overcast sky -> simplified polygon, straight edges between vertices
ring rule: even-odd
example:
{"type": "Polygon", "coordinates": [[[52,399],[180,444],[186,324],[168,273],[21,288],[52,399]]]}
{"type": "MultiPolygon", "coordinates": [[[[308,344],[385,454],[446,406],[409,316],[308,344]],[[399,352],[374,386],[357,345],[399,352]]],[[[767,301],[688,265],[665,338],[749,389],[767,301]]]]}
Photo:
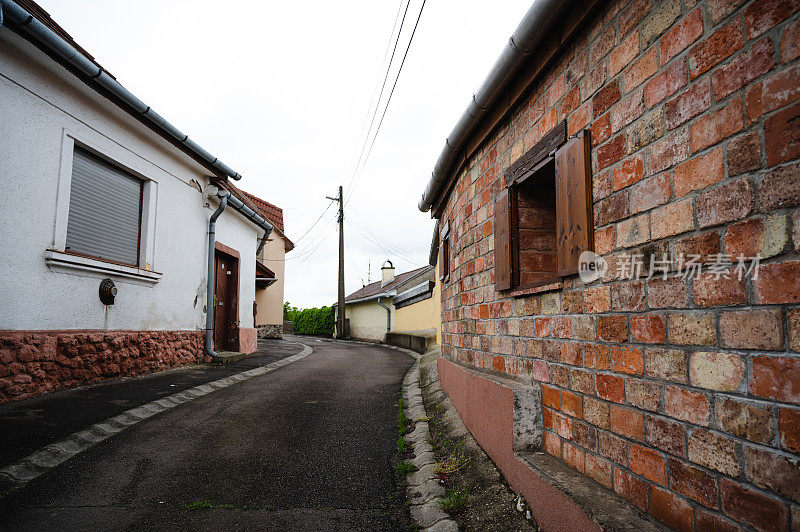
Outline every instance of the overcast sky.
{"type": "MultiPolygon", "coordinates": [[[[389,258],[399,273],[427,264],[433,224],[429,214],[416,208],[445,139],[531,3],[530,0],[427,0],[384,122],[365,168],[350,185],[363,141],[370,105],[385,75],[391,33],[397,14],[405,12],[405,0],[357,1],[162,1],[39,0],[40,5],[128,89],[244,177],[236,185],[283,208],[287,235],[297,246],[287,257],[285,298],[301,308],[330,304],[336,300],[337,246],[335,204],[322,214],[339,185],[345,186],[346,290],[348,294],[367,282],[368,262],[372,265],[372,281],[379,279],[381,262],[389,258]]],[[[423,1],[411,0],[375,126],[380,117],[423,1]]]]}

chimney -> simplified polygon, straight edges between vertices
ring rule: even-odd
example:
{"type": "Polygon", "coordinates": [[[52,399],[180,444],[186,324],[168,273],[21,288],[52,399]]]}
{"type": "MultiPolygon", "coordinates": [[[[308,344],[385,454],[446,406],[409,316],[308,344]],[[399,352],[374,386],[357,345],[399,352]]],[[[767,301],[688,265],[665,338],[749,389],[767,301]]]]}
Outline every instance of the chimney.
{"type": "Polygon", "coordinates": [[[391,261],[387,260],[384,263],[381,269],[382,278],[381,283],[381,288],[393,281],[395,277],[395,270],[393,265],[391,261]]]}

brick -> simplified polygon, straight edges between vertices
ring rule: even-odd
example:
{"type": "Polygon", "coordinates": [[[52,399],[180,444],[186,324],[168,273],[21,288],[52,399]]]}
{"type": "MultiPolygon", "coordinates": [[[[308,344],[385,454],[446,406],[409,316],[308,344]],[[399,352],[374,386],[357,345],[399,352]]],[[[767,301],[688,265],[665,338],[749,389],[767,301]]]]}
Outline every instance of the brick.
{"type": "Polygon", "coordinates": [[[670,488],[674,491],[692,499],[710,508],[716,507],[717,495],[717,487],[716,482],[713,476],[702,470],[689,464],[675,459],[671,458],[668,460],[670,473],[670,488]]]}
{"type": "Polygon", "coordinates": [[[648,508],[648,496],[649,488],[646,483],[619,468],[615,468],[614,473],[614,489],[616,493],[645,512],[648,508]]]}
{"type": "MultiPolygon", "coordinates": [[[[647,149],[647,154],[648,162],[647,173],[651,175],[658,173],[687,159],[690,155],[689,146],[689,133],[687,129],[683,129],[674,133],[668,137],[666,136],[652,143],[647,149]]],[[[669,113],[669,108],[667,108],[667,113],[669,113]]],[[[667,119],[669,122],[669,114],[667,119]]]]}
{"type": "Polygon", "coordinates": [[[578,445],[589,450],[596,451],[597,447],[597,429],[590,424],[576,421],[573,426],[573,441],[578,445]]]}
{"type": "Polygon", "coordinates": [[[729,181],[717,187],[704,192],[698,197],[696,209],[698,226],[702,228],[736,220],[744,217],[751,212],[753,205],[753,193],[752,186],[746,178],[740,178],[733,181],[729,181]]]}
{"type": "Polygon", "coordinates": [[[611,50],[616,42],[616,30],[613,25],[609,25],[609,27],[595,39],[591,52],[590,63],[595,64],[599,63],[602,58],[611,50]]]}
{"type": "Polygon", "coordinates": [[[681,277],[673,277],[665,279],[653,277],[647,284],[648,293],[647,298],[649,308],[683,308],[687,306],[687,301],[688,291],[686,285],[686,281],[681,277]]]}
{"type": "Polygon", "coordinates": [[[744,362],[740,356],[731,353],[711,352],[694,352],[690,358],[689,372],[690,383],[697,387],[720,391],[736,391],[744,379],[746,367],[744,362]]]}
{"type": "Polygon", "coordinates": [[[687,161],[677,166],[674,172],[674,191],[677,198],[685,195],[694,190],[703,189],[720,181],[724,178],[725,172],[722,147],[718,147],[710,152],[687,161]]]}
{"type": "Polygon", "coordinates": [[[589,115],[589,108],[588,104],[584,104],[584,105],[575,110],[575,112],[569,115],[567,124],[568,128],[568,135],[573,136],[579,131],[585,128],[589,123],[590,118],[589,115]]]}
{"type": "Polygon", "coordinates": [[[652,239],[659,239],[689,231],[694,230],[693,204],[691,199],[670,203],[653,211],[651,215],[651,223],[652,239]]]}
{"type": "Polygon", "coordinates": [[[771,531],[782,531],[787,530],[789,523],[789,516],[787,508],[783,503],[754,491],[723,477],[720,482],[720,489],[722,509],[725,514],[736,520],[750,525],[760,530],[771,531]]]}
{"type": "Polygon", "coordinates": [[[610,428],[610,416],[609,405],[597,399],[589,397],[584,397],[584,420],[598,427],[606,429],[610,428]]]}
{"type": "Polygon", "coordinates": [[[582,293],[579,289],[574,291],[566,291],[562,292],[562,302],[563,312],[566,314],[573,314],[582,313],[583,311],[582,293]]]}
{"type": "Polygon", "coordinates": [[[673,63],[663,70],[651,80],[647,84],[645,88],[646,100],[646,106],[650,108],[676,93],[679,89],[685,86],[687,82],[687,72],[685,60],[678,60],[673,63]]]}
{"type": "Polygon", "coordinates": [[[628,403],[644,410],[657,411],[660,403],[660,392],[658,383],[652,381],[630,378],[625,381],[626,398],[628,403]]]}
{"type": "Polygon", "coordinates": [[[755,121],[764,114],[780,108],[800,99],[800,65],[796,65],[773,73],[764,80],[755,84],[747,90],[745,97],[747,109],[747,115],[750,121],[755,121]]]}
{"type": "Polygon", "coordinates": [[[669,200],[670,194],[670,177],[668,173],[663,173],[644,180],[631,188],[630,192],[634,213],[642,212],[663,204],[669,200]]]}
{"type": "Polygon", "coordinates": [[[610,369],[610,354],[608,346],[600,344],[587,343],[584,347],[584,363],[587,368],[605,370],[610,369]]]}
{"type": "Polygon", "coordinates": [[[751,131],[739,137],[729,140],[727,144],[728,172],[731,177],[760,168],[762,152],[761,149],[761,141],[757,133],[751,131]]]}
{"type": "Polygon", "coordinates": [[[598,431],[598,442],[601,455],[615,463],[625,466],[628,464],[628,446],[625,440],[608,432],[602,431],[598,431]]]}
{"type": "Polygon", "coordinates": [[[665,114],[663,106],[661,106],[647,113],[640,119],[633,123],[627,130],[627,153],[633,153],[657,140],[664,135],[665,127],[665,114]]]}
{"type": "Polygon", "coordinates": [[[609,55],[608,62],[608,77],[614,77],[639,54],[639,35],[638,31],[634,31],[624,38],[617,47],[613,49],[609,55]]]}
{"type": "Polygon", "coordinates": [[[789,349],[793,351],[800,351],[800,309],[792,309],[787,312],[789,331],[789,349]]]}
{"type": "Polygon", "coordinates": [[[616,191],[623,189],[642,180],[644,176],[644,165],[643,156],[640,154],[629,158],[623,162],[621,166],[613,170],[612,189],[616,191]]]}
{"type": "MultiPolygon", "coordinates": [[[[564,342],[562,345],[562,359],[564,363],[577,366],[582,364],[582,355],[581,344],[577,342],[564,342]]],[[[573,320],[573,326],[578,319],[579,321],[580,316],[575,316],[573,320]]]]}
{"type": "Polygon", "coordinates": [[[547,406],[551,407],[555,409],[560,409],[560,392],[556,389],[549,386],[542,386],[542,403],[547,406]]]}
{"type": "Polygon", "coordinates": [[[590,372],[578,369],[570,369],[570,375],[572,387],[575,391],[588,395],[592,395],[595,393],[594,384],[594,379],[592,373],[590,372]]]}
{"type": "Polygon", "coordinates": [[[633,29],[644,17],[650,10],[652,6],[651,0],[634,0],[627,5],[625,9],[620,12],[618,19],[620,34],[623,37],[633,29]]]}
{"type": "Polygon", "coordinates": [[[796,453],[800,453],[800,409],[785,408],[781,408],[779,414],[779,423],[780,443],[782,448],[788,451],[796,453]]]}
{"type": "Polygon", "coordinates": [[[611,290],[612,305],[614,311],[637,311],[644,310],[645,306],[645,297],[644,284],[641,282],[626,282],[612,285],[611,290]]]}
{"type": "Polygon", "coordinates": [[[544,436],[544,448],[547,453],[558,458],[561,458],[561,439],[556,435],[548,431],[545,431],[544,436]]]}
{"type": "Polygon", "coordinates": [[[617,403],[622,403],[624,400],[624,378],[613,375],[603,374],[597,374],[595,377],[595,383],[598,396],[603,399],[617,403]]]}
{"type": "Polygon", "coordinates": [[[617,225],[618,245],[622,247],[631,247],[650,241],[650,225],[648,215],[642,215],[640,216],[624,220],[617,225]]]}
{"type": "Polygon", "coordinates": [[[644,417],[645,429],[645,439],[647,443],[662,450],[677,456],[685,457],[687,452],[685,427],[681,424],[664,418],[659,418],[648,415],[644,417]]]}
{"type": "Polygon", "coordinates": [[[687,90],[681,93],[666,104],[666,125],[668,130],[675,128],[705,111],[710,107],[712,95],[711,87],[709,79],[704,79],[699,81],[687,90]]]}
{"type": "Polygon", "coordinates": [[[597,148],[597,165],[598,169],[604,168],[620,160],[626,154],[626,138],[624,133],[621,133],[611,140],[597,148]]]}
{"type": "Polygon", "coordinates": [[[654,450],[634,444],[630,444],[630,456],[629,463],[630,467],[633,472],[646,478],[651,481],[661,485],[666,485],[666,464],[664,458],[654,450]]]}
{"type": "Polygon", "coordinates": [[[696,8],[663,36],[659,44],[660,48],[661,65],[665,64],[699,38],[703,33],[703,21],[701,8],[696,8]]]}
{"type": "Polygon", "coordinates": [[[789,165],[777,168],[770,171],[764,176],[759,186],[758,191],[760,209],[764,211],[795,206],[800,205],[800,163],[795,163],[789,165]]]}
{"type": "Polygon", "coordinates": [[[689,437],[688,448],[688,456],[691,461],[697,464],[733,477],[738,476],[741,472],[741,466],[738,456],[740,444],[731,438],[704,430],[695,429],[689,437]]]}
{"type": "Polygon", "coordinates": [[[584,306],[585,312],[590,313],[606,312],[610,310],[610,290],[608,285],[602,285],[591,288],[584,289],[584,306]]]}
{"type": "Polygon", "coordinates": [[[720,515],[706,511],[698,507],[695,511],[695,518],[696,526],[698,531],[731,532],[740,532],[745,529],[724,518],[720,515]]]}
{"type": "Polygon", "coordinates": [[[800,102],[776,113],[767,119],[764,126],[767,157],[767,162],[770,167],[783,162],[791,161],[800,157],[800,102]]]}
{"type": "Polygon", "coordinates": [[[762,218],[755,218],[731,225],[726,234],[726,251],[735,261],[737,257],[755,257],[757,253],[762,260],[779,254],[783,251],[788,238],[785,215],[778,213],[762,218]]]}
{"type": "Polygon", "coordinates": [[[691,126],[690,135],[690,143],[692,151],[696,152],[713,145],[741,130],[744,126],[744,117],[741,97],[735,97],[726,105],[700,118],[691,126]]]}
{"type": "Polygon", "coordinates": [[[596,117],[601,115],[611,108],[621,97],[621,93],[618,80],[614,80],[599,90],[592,100],[593,112],[594,116],[596,117]]]}
{"type": "Polygon", "coordinates": [[[632,316],[630,320],[631,334],[631,340],[644,343],[664,343],[666,340],[666,317],[659,315],[651,315],[632,316]]]}
{"type": "Polygon", "coordinates": [[[641,441],[644,433],[643,414],[635,410],[614,405],[611,405],[611,430],[616,433],[627,437],[633,439],[641,441]]]}
{"type": "Polygon", "coordinates": [[[644,362],[642,350],[638,348],[610,346],[611,364],[611,369],[616,372],[630,374],[642,374],[644,362]]]}
{"type": "Polygon", "coordinates": [[[787,63],[797,58],[800,54],[800,25],[794,24],[789,24],[786,28],[781,39],[781,47],[780,51],[781,55],[781,60],[783,63],[787,63]]]}
{"type": "Polygon", "coordinates": [[[768,72],[776,66],[774,55],[774,45],[771,39],[766,38],[754,44],[749,52],[743,53],[734,59],[729,65],[721,67],[714,71],[712,75],[712,82],[717,100],[721,100],[732,93],[742,88],[755,79],[768,72]]]}
{"type": "Polygon", "coordinates": [[[744,454],[746,469],[746,476],[757,486],[796,501],[800,503],[800,467],[797,457],[790,458],[775,452],[745,445],[744,454]]]}
{"type": "Polygon", "coordinates": [[[675,386],[666,386],[664,393],[664,402],[666,414],[676,419],[689,422],[697,425],[708,426],[710,408],[708,398],[705,394],[695,392],[675,386]]]}
{"type": "Polygon", "coordinates": [[[693,283],[693,298],[696,305],[703,307],[745,304],[747,301],[746,284],[744,279],[739,280],[737,275],[731,274],[728,278],[722,277],[717,278],[714,274],[708,273],[702,273],[699,278],[695,279],[693,283]]]}
{"type": "Polygon", "coordinates": [[[602,229],[598,229],[594,231],[594,240],[595,252],[599,255],[604,255],[612,251],[615,246],[615,227],[612,225],[602,229]]]}
{"type": "Polygon", "coordinates": [[[749,0],[709,0],[707,6],[708,11],[714,26],[721,21],[743,4],[749,0]]]}
{"type": "Polygon", "coordinates": [[[571,467],[582,473],[584,472],[584,452],[577,447],[567,442],[563,442],[562,455],[564,462],[571,467]]]}
{"type": "Polygon", "coordinates": [[[565,391],[561,391],[561,411],[568,415],[582,420],[583,411],[582,406],[582,401],[581,397],[572,393],[565,391]]]}
{"type": "Polygon", "coordinates": [[[589,453],[585,453],[585,474],[600,484],[609,489],[613,489],[613,468],[611,462],[603,459],[596,455],[589,453]]]}
{"type": "Polygon", "coordinates": [[[658,48],[654,46],[648,50],[638,59],[626,68],[623,74],[624,84],[626,92],[636,88],[658,71],[658,48]]]}
{"type": "Polygon", "coordinates": [[[607,112],[591,124],[590,128],[591,132],[590,134],[592,146],[593,148],[605,142],[611,136],[610,112],[607,112]]]}
{"type": "Polygon", "coordinates": [[[764,33],[775,25],[789,17],[800,8],[800,4],[795,0],[761,0],[749,6],[745,9],[744,16],[748,39],[754,38],[764,33]]]}
{"type": "Polygon", "coordinates": [[[677,0],[668,0],[658,5],[654,10],[644,21],[641,26],[642,39],[645,47],[656,41],[680,16],[681,12],[681,3],[677,0]]]}
{"type": "Polygon", "coordinates": [[[598,335],[600,339],[612,342],[623,342],[627,340],[628,333],[627,330],[627,318],[623,315],[611,315],[607,316],[602,316],[598,317],[598,335]]]}
{"type": "Polygon", "coordinates": [[[753,310],[729,311],[721,312],[719,320],[720,338],[720,345],[724,347],[747,349],[756,349],[777,350],[783,348],[783,326],[780,309],[755,309],[753,310]]]}
{"type": "MultiPolygon", "coordinates": [[[[541,302],[541,314],[557,314],[561,313],[561,308],[560,295],[557,293],[547,293],[542,295],[541,302]]],[[[532,313],[538,313],[537,311],[532,313]]]]}
{"type": "Polygon", "coordinates": [[[690,79],[694,79],[706,72],[721,61],[734,53],[742,47],[743,41],[741,24],[738,20],[734,20],[719,29],[705,40],[693,46],[688,55],[688,62],[690,79]]]}
{"type": "Polygon", "coordinates": [[[699,255],[701,263],[707,261],[709,256],[720,253],[720,237],[718,233],[712,231],[697,235],[683,238],[673,243],[674,255],[677,258],[683,257],[686,261],[690,255],[699,255]]]}
{"type": "Polygon", "coordinates": [[[684,352],[676,349],[667,349],[653,348],[645,350],[645,371],[646,375],[657,378],[678,382],[686,382],[687,364],[686,356],[684,352]]]}
{"type": "Polygon", "coordinates": [[[650,512],[655,518],[671,528],[676,530],[692,532],[694,529],[694,510],[687,502],[670,491],[653,486],[650,495],[650,512]]]}
{"type": "Polygon", "coordinates": [[[644,90],[639,90],[629,95],[614,106],[611,110],[611,124],[612,132],[618,131],[638,118],[643,115],[644,107],[644,90]]]}
{"type": "Polygon", "coordinates": [[[569,440],[572,439],[572,420],[565,416],[564,416],[557,412],[552,412],[552,424],[554,432],[562,438],[569,440]]]}
{"type": "Polygon", "coordinates": [[[749,390],[751,394],[758,396],[796,404],[800,404],[800,358],[755,356],[752,362],[752,371],[749,384],[749,390]]]}

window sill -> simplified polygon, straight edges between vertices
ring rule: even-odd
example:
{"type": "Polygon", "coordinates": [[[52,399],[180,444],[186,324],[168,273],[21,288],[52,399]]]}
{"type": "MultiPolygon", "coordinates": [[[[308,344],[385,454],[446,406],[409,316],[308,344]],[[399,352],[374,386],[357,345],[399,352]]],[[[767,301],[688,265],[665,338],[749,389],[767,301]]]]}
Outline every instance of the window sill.
{"type": "Polygon", "coordinates": [[[46,250],[45,255],[45,261],[48,267],[52,269],[90,272],[103,274],[130,279],[150,284],[155,284],[162,278],[163,274],[155,271],[141,269],[136,267],[123,265],[92,258],[54,250],[46,250]]]}
{"type": "Polygon", "coordinates": [[[518,288],[510,290],[509,295],[512,297],[519,297],[541,293],[551,291],[559,290],[563,288],[563,282],[555,282],[538,286],[518,288]]]}

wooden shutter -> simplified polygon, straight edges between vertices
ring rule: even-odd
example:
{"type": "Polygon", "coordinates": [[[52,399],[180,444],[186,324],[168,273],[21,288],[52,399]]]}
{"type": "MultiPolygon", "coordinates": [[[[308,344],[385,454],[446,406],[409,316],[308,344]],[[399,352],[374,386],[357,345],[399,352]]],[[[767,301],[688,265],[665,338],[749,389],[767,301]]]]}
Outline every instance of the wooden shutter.
{"type": "Polygon", "coordinates": [[[583,130],[556,151],[555,162],[557,253],[557,268],[559,277],[577,273],[579,257],[583,251],[593,250],[593,230],[590,145],[588,132],[583,130]]]}
{"type": "Polygon", "coordinates": [[[512,287],[513,262],[512,251],[512,204],[513,192],[509,189],[504,189],[495,200],[494,207],[494,256],[495,290],[506,290],[512,287]]]}

